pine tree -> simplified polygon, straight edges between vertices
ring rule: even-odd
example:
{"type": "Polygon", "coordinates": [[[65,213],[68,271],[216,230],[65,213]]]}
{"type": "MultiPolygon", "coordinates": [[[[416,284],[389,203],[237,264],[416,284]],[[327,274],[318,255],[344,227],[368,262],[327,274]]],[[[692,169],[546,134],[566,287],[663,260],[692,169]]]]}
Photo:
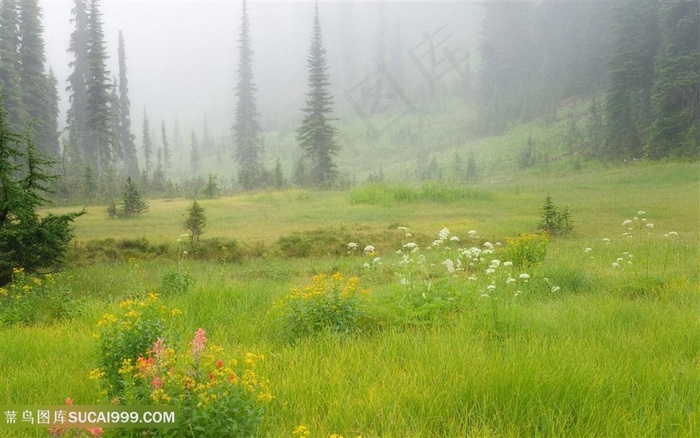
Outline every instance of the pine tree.
{"type": "Polygon", "coordinates": [[[656,159],[668,156],[698,156],[700,152],[700,7],[696,1],[675,0],[662,3],[660,12],[662,24],[662,46],[655,62],[655,81],[652,92],[652,99],[655,121],[647,149],[650,157],[656,159]]]}
{"type": "Polygon", "coordinates": [[[199,149],[198,141],[194,130],[192,130],[191,137],[190,164],[194,179],[195,177],[196,179],[199,175],[201,164],[200,154],[199,149]]]}
{"type": "Polygon", "coordinates": [[[109,74],[106,67],[106,51],[98,0],[90,0],[88,25],[87,30],[88,39],[87,44],[87,63],[88,69],[87,86],[86,115],[85,124],[86,130],[85,143],[86,157],[95,166],[98,176],[103,176],[112,162],[111,150],[110,115],[109,100],[111,85],[109,81],[109,74]]]}
{"type": "Polygon", "coordinates": [[[121,214],[124,217],[129,217],[142,214],[148,211],[148,204],[143,200],[137,185],[133,182],[131,178],[127,177],[126,183],[124,187],[121,214]]]}
{"type": "Polygon", "coordinates": [[[332,96],[328,89],[330,85],[326,55],[326,51],[323,44],[318,3],[315,8],[312,40],[307,61],[309,76],[308,84],[310,90],[307,94],[306,107],[302,110],[305,114],[301,125],[297,130],[297,141],[311,163],[310,175],[313,185],[319,188],[326,188],[331,187],[338,177],[337,167],[333,161],[333,156],[337,155],[340,150],[335,138],[336,132],[327,115],[332,112],[332,96]]]}
{"type": "Polygon", "coordinates": [[[45,71],[45,55],[44,51],[43,30],[41,23],[41,12],[37,0],[20,0],[20,12],[19,33],[20,37],[19,54],[20,68],[19,73],[23,108],[27,113],[38,147],[47,155],[55,159],[59,156],[56,123],[56,114],[52,113],[50,83],[45,71]]]}
{"type": "Polygon", "coordinates": [[[118,137],[122,152],[123,160],[123,170],[126,176],[136,177],[139,173],[137,154],[137,150],[135,142],[135,136],[131,130],[130,102],[128,90],[128,83],[124,37],[120,30],[118,41],[118,59],[119,79],[118,83],[119,129],[118,137]]]}
{"type": "Polygon", "coordinates": [[[3,104],[3,109],[6,113],[6,121],[8,128],[18,132],[26,130],[25,124],[27,119],[22,100],[21,89],[19,50],[20,43],[19,28],[19,13],[15,0],[2,0],[0,15],[0,61],[0,86],[2,86],[3,104]]]}
{"type": "Polygon", "coordinates": [[[203,191],[205,198],[210,199],[218,198],[220,194],[220,190],[217,181],[216,175],[209,173],[207,185],[205,187],[203,191]]]}
{"type": "Polygon", "coordinates": [[[57,80],[52,69],[50,69],[47,79],[48,97],[48,116],[47,120],[46,133],[52,133],[52,135],[46,137],[46,151],[52,151],[50,154],[55,159],[60,156],[59,136],[58,119],[60,110],[59,109],[59,96],[57,86],[57,80]]]}
{"type": "Polygon", "coordinates": [[[163,169],[166,176],[171,168],[172,164],[171,162],[172,158],[172,152],[167,137],[166,128],[163,120],[161,126],[161,131],[163,147],[163,169]]]}
{"type": "Polygon", "coordinates": [[[153,166],[152,159],[153,151],[152,147],[151,132],[150,124],[148,116],[146,110],[144,110],[144,116],[142,128],[142,145],[145,161],[145,165],[144,172],[147,174],[151,172],[153,166]]]}
{"type": "Polygon", "coordinates": [[[653,122],[651,103],[651,92],[653,83],[654,61],[658,49],[659,39],[658,16],[657,12],[659,4],[658,0],[640,0],[635,2],[626,2],[616,3],[614,13],[613,45],[609,68],[609,80],[605,108],[607,132],[605,154],[610,157],[640,157],[643,152],[643,145],[647,142],[648,128],[653,122]]]}
{"type": "Polygon", "coordinates": [[[72,223],[82,212],[59,215],[50,214],[42,218],[37,213],[37,209],[48,204],[45,196],[50,192],[48,186],[55,177],[49,176],[48,169],[54,165],[52,160],[42,155],[29,137],[17,134],[7,129],[4,111],[0,110],[0,287],[12,280],[13,269],[22,268],[29,272],[36,272],[60,263],[69,243],[73,236],[72,223]]]}
{"type": "Polygon", "coordinates": [[[259,116],[256,105],[256,89],[253,81],[252,60],[253,51],[251,45],[248,14],[245,0],[242,1],[242,10],[241,27],[239,38],[238,82],[236,87],[237,103],[235,113],[235,119],[233,128],[235,149],[234,157],[239,167],[238,175],[240,183],[244,190],[249,190],[258,186],[262,167],[260,153],[261,143],[260,145],[261,128],[258,120],[259,116]]]}
{"type": "Polygon", "coordinates": [[[276,160],[275,166],[273,172],[273,184],[274,188],[279,190],[284,188],[285,184],[285,180],[281,164],[279,157],[276,160]]]}
{"type": "Polygon", "coordinates": [[[89,19],[86,0],[74,0],[74,6],[72,12],[75,28],[70,38],[69,52],[73,53],[73,59],[69,65],[72,69],[72,73],[68,76],[68,86],[70,106],[67,113],[67,119],[68,141],[66,146],[71,152],[68,156],[70,163],[66,166],[74,171],[82,168],[85,149],[87,94],[87,84],[89,75],[88,56],[88,23],[89,19]]]}
{"type": "Polygon", "coordinates": [[[184,224],[185,229],[189,232],[191,244],[194,244],[198,242],[200,237],[203,233],[203,231],[206,226],[206,222],[205,209],[200,206],[198,202],[194,199],[192,206],[187,209],[188,215],[184,224]]]}

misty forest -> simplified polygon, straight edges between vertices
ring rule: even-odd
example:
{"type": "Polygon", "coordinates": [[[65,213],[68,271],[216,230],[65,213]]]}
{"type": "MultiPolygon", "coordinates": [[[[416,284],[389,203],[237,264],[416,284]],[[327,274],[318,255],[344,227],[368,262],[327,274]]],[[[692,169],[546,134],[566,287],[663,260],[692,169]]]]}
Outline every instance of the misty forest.
{"type": "Polygon", "coordinates": [[[0,437],[220,437],[243,436],[332,437],[419,436],[698,436],[700,432],[700,49],[700,5],[692,0],[451,2],[345,1],[338,2],[45,0],[0,0],[0,437]],[[76,416],[88,407],[101,410],[97,419],[76,416]]]}

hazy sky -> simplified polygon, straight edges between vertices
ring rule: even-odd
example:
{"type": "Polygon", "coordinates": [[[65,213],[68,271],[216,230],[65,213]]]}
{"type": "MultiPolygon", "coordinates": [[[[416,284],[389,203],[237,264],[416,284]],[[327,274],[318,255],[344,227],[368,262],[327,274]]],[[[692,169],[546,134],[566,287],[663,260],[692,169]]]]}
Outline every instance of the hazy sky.
{"type": "MultiPolygon", "coordinates": [[[[170,129],[177,116],[184,137],[193,128],[201,130],[205,112],[211,129],[216,136],[229,132],[233,121],[234,93],[241,3],[237,1],[101,0],[101,9],[108,55],[108,68],[114,77],[118,74],[116,57],[118,32],[123,31],[125,42],[133,128],[139,142],[144,108],[148,110],[152,126],[157,129],[163,119],[170,129]]],[[[313,2],[275,2],[258,0],[249,3],[254,61],[254,73],[263,125],[270,128],[300,117],[299,108],[304,104],[306,81],[306,58],[310,40],[313,2]]],[[[73,26],[71,21],[72,0],[39,0],[42,8],[47,61],[57,76],[62,97],[62,124],[65,119],[67,96],[63,90],[70,71],[71,56],[67,51],[73,26]]],[[[397,3],[388,1],[386,7],[386,24],[421,39],[423,34],[451,21],[453,28],[463,27],[470,18],[465,14],[454,14],[453,9],[461,7],[460,3],[397,3]]],[[[370,12],[378,8],[377,1],[352,3],[340,7],[339,2],[322,2],[320,6],[324,36],[331,60],[339,58],[332,45],[343,43],[337,33],[349,13],[353,16],[353,31],[358,41],[371,45],[377,28],[376,14],[370,12]]],[[[339,80],[332,70],[331,81],[337,85],[339,80]]],[[[404,37],[404,44],[412,44],[411,37],[404,37]]]]}

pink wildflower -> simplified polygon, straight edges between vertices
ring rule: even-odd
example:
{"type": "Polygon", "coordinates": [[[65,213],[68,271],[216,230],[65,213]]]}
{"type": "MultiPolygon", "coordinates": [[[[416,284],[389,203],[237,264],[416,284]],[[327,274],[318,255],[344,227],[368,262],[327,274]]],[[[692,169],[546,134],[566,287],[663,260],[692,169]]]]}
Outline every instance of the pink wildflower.
{"type": "Polygon", "coordinates": [[[195,356],[199,356],[204,349],[206,345],[207,340],[205,332],[202,328],[199,328],[196,333],[195,337],[191,343],[192,349],[192,354],[195,356]]]}
{"type": "Polygon", "coordinates": [[[92,437],[97,437],[97,438],[101,437],[104,432],[105,431],[101,428],[85,428],[92,437]]]}
{"type": "Polygon", "coordinates": [[[71,398],[69,397],[67,397],[65,401],[67,405],[73,405],[73,402],[71,398]]]}
{"type": "Polygon", "coordinates": [[[150,351],[157,360],[161,360],[165,351],[165,348],[163,339],[159,337],[155,343],[154,342],[153,349],[150,351]]]}
{"type": "Polygon", "coordinates": [[[156,375],[156,376],[153,377],[152,385],[155,390],[159,389],[163,386],[163,382],[160,377],[156,375]]]}

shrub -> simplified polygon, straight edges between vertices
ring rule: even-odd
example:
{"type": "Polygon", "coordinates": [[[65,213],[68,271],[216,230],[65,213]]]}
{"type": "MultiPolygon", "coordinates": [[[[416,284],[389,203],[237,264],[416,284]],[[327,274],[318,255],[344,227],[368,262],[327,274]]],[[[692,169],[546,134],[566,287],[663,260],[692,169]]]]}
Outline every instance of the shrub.
{"type": "Polygon", "coordinates": [[[345,281],[341,273],[336,273],[331,276],[324,274],[313,277],[313,283],[303,288],[296,288],[280,301],[275,304],[280,313],[281,330],[284,336],[291,340],[326,330],[335,333],[349,333],[359,331],[361,327],[362,319],[366,314],[365,303],[368,291],[358,291],[359,278],[353,277],[345,281]]]}
{"type": "Polygon", "coordinates": [[[13,272],[13,281],[7,288],[0,288],[0,326],[23,325],[32,324],[40,322],[51,322],[59,320],[72,318],[80,313],[80,306],[78,301],[74,296],[70,288],[58,282],[55,277],[50,274],[40,277],[28,277],[22,268],[15,268],[13,272]]]}

